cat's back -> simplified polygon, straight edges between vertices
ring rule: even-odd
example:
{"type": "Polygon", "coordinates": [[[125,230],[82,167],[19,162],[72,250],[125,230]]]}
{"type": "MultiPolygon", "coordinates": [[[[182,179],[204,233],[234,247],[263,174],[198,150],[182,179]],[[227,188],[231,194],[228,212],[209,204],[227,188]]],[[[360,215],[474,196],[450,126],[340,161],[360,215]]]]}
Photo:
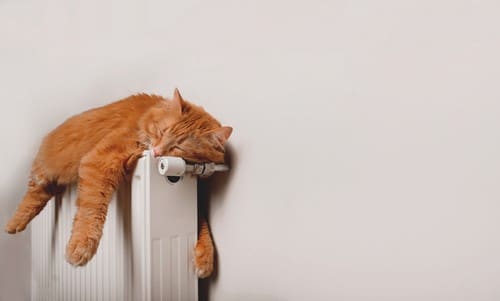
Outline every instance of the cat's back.
{"type": "MultiPolygon", "coordinates": [[[[112,130],[118,127],[134,127],[139,119],[146,110],[164,99],[156,95],[138,94],[126,98],[106,105],[83,112],[68,119],[62,124],[54,130],[54,132],[67,130],[77,131],[80,129],[85,130],[90,129],[93,131],[101,131],[112,130]]],[[[92,136],[96,136],[94,133],[92,136]]]]}
{"type": "Polygon", "coordinates": [[[136,130],[138,120],[148,109],[164,99],[156,95],[137,94],[107,105],[89,110],[69,118],[51,132],[44,138],[36,160],[43,162],[44,168],[48,171],[55,174],[63,172],[74,174],[76,173],[81,158],[103,139],[110,136],[115,131],[119,129],[125,129],[130,130],[130,135],[137,135],[136,130]]]}

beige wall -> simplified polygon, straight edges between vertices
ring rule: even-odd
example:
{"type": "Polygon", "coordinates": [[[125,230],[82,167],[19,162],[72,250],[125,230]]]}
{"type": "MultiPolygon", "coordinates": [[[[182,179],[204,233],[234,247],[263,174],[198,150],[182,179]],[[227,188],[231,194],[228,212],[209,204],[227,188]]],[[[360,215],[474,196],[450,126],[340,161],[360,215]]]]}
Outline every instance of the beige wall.
{"type": "MultiPolygon", "coordinates": [[[[213,1],[42,1],[0,1],[0,88],[4,166],[0,180],[2,225],[20,197],[30,161],[43,134],[72,113],[139,91],[167,94],[177,85],[188,99],[199,103],[235,129],[231,142],[234,168],[228,178],[216,180],[211,208],[212,226],[219,253],[219,273],[210,286],[211,300],[496,300],[500,299],[500,155],[500,90],[499,27],[500,3],[496,1],[213,1]]],[[[28,236],[11,238],[1,234],[0,295],[18,281],[17,297],[24,298],[29,276],[28,236]]]]}

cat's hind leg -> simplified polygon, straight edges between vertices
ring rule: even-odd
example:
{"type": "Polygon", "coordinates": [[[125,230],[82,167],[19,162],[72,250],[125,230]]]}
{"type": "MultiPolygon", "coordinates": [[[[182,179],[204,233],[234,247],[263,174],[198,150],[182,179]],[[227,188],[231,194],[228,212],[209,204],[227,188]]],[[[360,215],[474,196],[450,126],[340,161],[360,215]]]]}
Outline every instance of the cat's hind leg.
{"type": "Polygon", "coordinates": [[[55,195],[63,192],[65,187],[65,186],[49,182],[41,176],[32,176],[28,184],[28,188],[23,199],[17,208],[16,212],[7,224],[5,228],[6,232],[13,234],[24,230],[29,222],[43,209],[48,201],[55,195]]]}
{"type": "Polygon", "coordinates": [[[196,269],[196,273],[199,278],[205,278],[211,275],[213,271],[214,267],[214,247],[208,224],[207,220],[202,216],[199,221],[200,225],[199,236],[194,251],[194,264],[196,269]]]}

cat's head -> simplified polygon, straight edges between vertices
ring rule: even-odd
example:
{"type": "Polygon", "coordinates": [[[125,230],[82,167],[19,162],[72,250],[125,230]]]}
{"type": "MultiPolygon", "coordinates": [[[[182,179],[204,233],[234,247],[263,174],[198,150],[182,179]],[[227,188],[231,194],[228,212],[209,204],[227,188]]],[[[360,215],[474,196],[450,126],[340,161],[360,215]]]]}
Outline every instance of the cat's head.
{"type": "Polygon", "coordinates": [[[214,118],[201,108],[184,100],[176,88],[173,98],[158,107],[151,109],[146,120],[148,124],[146,128],[151,148],[155,156],[172,156],[181,157],[190,162],[198,163],[209,162],[224,163],[225,144],[232,132],[232,128],[227,126],[223,126],[214,118]]]}

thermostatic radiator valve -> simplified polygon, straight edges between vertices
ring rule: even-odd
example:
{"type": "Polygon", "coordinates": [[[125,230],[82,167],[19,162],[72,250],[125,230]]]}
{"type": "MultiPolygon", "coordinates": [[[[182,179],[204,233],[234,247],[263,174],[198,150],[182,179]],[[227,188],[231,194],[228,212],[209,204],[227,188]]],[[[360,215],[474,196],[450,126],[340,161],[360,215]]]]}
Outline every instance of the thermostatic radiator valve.
{"type": "Polygon", "coordinates": [[[189,164],[180,157],[173,157],[167,156],[158,158],[158,170],[161,175],[166,176],[171,176],[178,177],[182,176],[187,173],[188,173],[202,177],[207,177],[211,175],[215,172],[226,171],[230,168],[223,164],[216,164],[212,162],[208,163],[199,163],[189,164]]]}

